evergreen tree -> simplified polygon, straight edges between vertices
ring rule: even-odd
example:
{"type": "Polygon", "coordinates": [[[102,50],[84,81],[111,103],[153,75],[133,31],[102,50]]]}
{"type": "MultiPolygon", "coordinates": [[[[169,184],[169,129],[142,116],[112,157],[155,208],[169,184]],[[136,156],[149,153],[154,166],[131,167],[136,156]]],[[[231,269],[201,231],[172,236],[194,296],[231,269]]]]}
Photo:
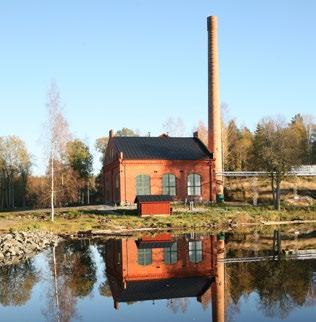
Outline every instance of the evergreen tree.
{"type": "Polygon", "coordinates": [[[309,127],[306,123],[303,116],[300,114],[296,114],[292,119],[290,125],[290,127],[294,133],[294,136],[295,134],[298,145],[296,148],[296,153],[298,153],[298,157],[300,161],[301,164],[309,164],[310,160],[310,150],[309,152],[310,138],[309,127]]]}
{"type": "Polygon", "coordinates": [[[241,170],[240,153],[240,147],[239,143],[240,137],[240,132],[234,120],[231,120],[228,124],[227,128],[226,129],[226,158],[224,158],[224,169],[227,171],[236,171],[241,170]]]}

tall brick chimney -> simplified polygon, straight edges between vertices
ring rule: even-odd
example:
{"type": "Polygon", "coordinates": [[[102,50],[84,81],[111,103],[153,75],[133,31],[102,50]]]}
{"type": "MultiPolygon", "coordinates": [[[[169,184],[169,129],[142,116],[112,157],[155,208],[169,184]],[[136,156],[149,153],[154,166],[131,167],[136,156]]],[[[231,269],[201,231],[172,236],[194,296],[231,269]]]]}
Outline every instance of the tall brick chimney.
{"type": "MultiPolygon", "coordinates": [[[[215,160],[215,170],[217,174],[223,171],[222,156],[222,146],[221,123],[221,112],[219,88],[219,69],[218,48],[217,33],[218,25],[216,16],[211,16],[207,18],[208,40],[208,148],[213,153],[215,160]]],[[[217,175],[216,179],[217,200],[223,200],[223,177],[217,175]]]]}

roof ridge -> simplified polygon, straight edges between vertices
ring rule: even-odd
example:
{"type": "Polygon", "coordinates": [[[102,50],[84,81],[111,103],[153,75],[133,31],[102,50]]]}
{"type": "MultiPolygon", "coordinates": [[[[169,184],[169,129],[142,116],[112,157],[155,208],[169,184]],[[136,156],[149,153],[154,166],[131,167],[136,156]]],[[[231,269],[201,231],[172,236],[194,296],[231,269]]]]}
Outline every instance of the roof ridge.
{"type": "Polygon", "coordinates": [[[114,136],[113,139],[120,138],[146,138],[150,139],[154,138],[161,139],[169,139],[167,138],[175,139],[179,138],[180,139],[195,139],[195,137],[188,136],[182,137],[178,136],[176,137],[170,136],[166,137],[156,136],[114,136]]]}

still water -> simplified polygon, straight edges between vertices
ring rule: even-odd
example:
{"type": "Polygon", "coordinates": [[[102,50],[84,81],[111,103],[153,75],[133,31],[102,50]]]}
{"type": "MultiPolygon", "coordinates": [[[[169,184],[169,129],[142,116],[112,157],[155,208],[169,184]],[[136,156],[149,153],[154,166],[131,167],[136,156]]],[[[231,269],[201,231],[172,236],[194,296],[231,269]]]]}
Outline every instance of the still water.
{"type": "Polygon", "coordinates": [[[278,231],[263,234],[255,231],[243,234],[229,233],[216,235],[204,234],[188,234],[180,236],[173,236],[167,233],[153,236],[130,237],[119,239],[66,241],[20,264],[0,268],[0,322],[73,321],[148,321],[152,322],[201,321],[223,322],[228,321],[316,321],[316,232],[312,231],[302,234],[294,230],[286,233],[278,231]]]}

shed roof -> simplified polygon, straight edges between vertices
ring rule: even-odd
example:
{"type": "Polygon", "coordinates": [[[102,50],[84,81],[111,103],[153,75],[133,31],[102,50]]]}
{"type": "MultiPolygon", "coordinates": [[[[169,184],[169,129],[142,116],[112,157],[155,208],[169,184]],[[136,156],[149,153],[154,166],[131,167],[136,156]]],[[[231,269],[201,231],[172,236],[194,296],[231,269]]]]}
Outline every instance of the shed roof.
{"type": "Polygon", "coordinates": [[[173,197],[169,195],[137,195],[135,199],[135,203],[141,202],[139,203],[148,202],[169,202],[173,201],[173,197]]]}
{"type": "Polygon", "coordinates": [[[113,144],[118,152],[122,152],[125,159],[149,159],[172,160],[199,160],[212,158],[212,153],[210,153],[206,147],[198,138],[184,137],[170,137],[162,136],[160,137],[113,137],[112,140],[113,144]]]}
{"type": "Polygon", "coordinates": [[[174,244],[174,242],[172,241],[163,241],[157,242],[151,241],[153,242],[143,241],[137,241],[136,244],[139,249],[147,249],[164,248],[171,248],[174,244]]]}

